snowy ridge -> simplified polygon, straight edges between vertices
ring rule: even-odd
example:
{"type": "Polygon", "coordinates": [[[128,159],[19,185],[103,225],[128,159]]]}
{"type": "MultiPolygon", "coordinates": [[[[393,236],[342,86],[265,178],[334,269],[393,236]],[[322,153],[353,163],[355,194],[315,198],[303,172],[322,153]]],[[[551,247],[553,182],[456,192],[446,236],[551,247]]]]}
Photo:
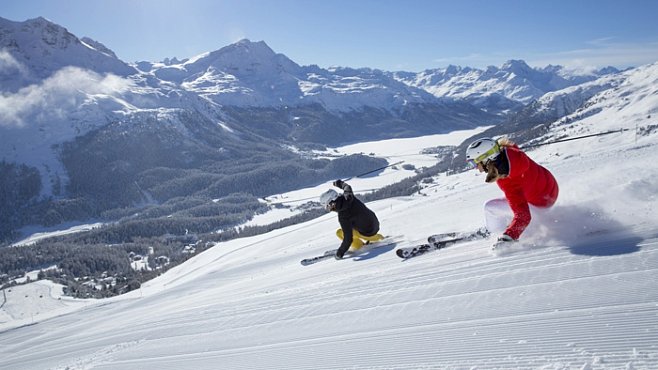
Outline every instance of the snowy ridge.
{"type": "Polygon", "coordinates": [[[100,42],[86,38],[79,39],[64,28],[43,18],[38,18],[22,22],[14,22],[0,18],[0,48],[3,62],[0,77],[5,91],[14,91],[48,77],[63,67],[72,66],[90,70],[100,74],[109,73],[146,82],[151,88],[179,89],[199,94],[218,104],[246,106],[280,106],[318,103],[333,111],[347,111],[365,106],[389,109],[412,103],[437,103],[437,98],[464,99],[476,102],[494,95],[519,103],[526,103],[546,93],[595,79],[602,75],[618,72],[610,68],[588,74],[569,73],[560,66],[548,66],[543,69],[531,68],[524,61],[510,60],[500,68],[493,66],[484,71],[466,67],[450,66],[444,69],[428,70],[420,73],[400,72],[393,73],[369,69],[335,68],[323,69],[316,66],[300,66],[282,54],[275,53],[264,41],[254,42],[245,39],[234,44],[181,61],[173,58],[161,63],[139,62],[131,66],[118,59],[114,52],[100,42]],[[16,78],[17,70],[21,76],[16,78]]]}
{"type": "Polygon", "coordinates": [[[118,59],[114,53],[103,45],[88,38],[83,42],[63,27],[53,23],[41,17],[21,22],[13,22],[0,17],[0,50],[11,55],[16,62],[23,66],[19,71],[24,73],[18,75],[12,74],[12,70],[0,69],[0,79],[3,91],[14,91],[28,83],[33,83],[50,76],[58,70],[68,66],[73,66],[94,71],[98,73],[110,73],[120,76],[126,76],[136,73],[135,69],[118,59]]]}
{"type": "MultiPolygon", "coordinates": [[[[356,122],[385,110],[382,121],[393,122],[403,115],[409,117],[410,127],[426,133],[429,125],[439,132],[450,128],[437,126],[450,121],[456,129],[491,123],[494,114],[504,113],[546,92],[594,79],[596,75],[567,75],[561,67],[549,66],[542,70],[531,68],[521,61],[510,61],[500,68],[492,67],[485,71],[451,66],[443,70],[426,71],[419,74],[386,72],[367,68],[321,68],[317,66],[300,66],[282,54],[274,52],[266,43],[246,40],[187,59],[168,59],[161,63],[141,62],[129,65],[118,59],[112,50],[100,42],[84,37],[80,39],[62,27],[43,18],[15,22],[0,18],[0,125],[0,131],[3,143],[0,147],[0,159],[38,168],[42,178],[42,196],[64,196],[68,178],[58,151],[63,144],[112,122],[138,123],[148,117],[173,122],[182,111],[203,115],[212,121],[224,121],[234,124],[221,110],[226,107],[287,109],[291,107],[316,107],[314,113],[344,114],[363,111],[363,117],[357,117],[356,122]]],[[[328,136],[314,131],[307,134],[313,138],[328,136]]],[[[573,103],[588,99],[571,94],[573,103]]],[[[303,126],[308,123],[303,121],[287,124],[303,126]]],[[[613,69],[596,73],[614,73],[613,69]]],[[[126,127],[126,134],[133,129],[126,127]]]]}
{"type": "MultiPolygon", "coordinates": [[[[0,18],[0,104],[0,160],[36,167],[42,175],[42,196],[65,196],[68,175],[60,159],[62,145],[112,122],[126,122],[122,127],[129,134],[139,123],[164,121],[178,127],[187,135],[181,122],[175,123],[182,111],[201,115],[212,121],[228,122],[223,127],[233,126],[235,122],[227,118],[221,110],[226,105],[245,107],[272,107],[284,109],[288,106],[315,105],[338,113],[366,107],[388,110],[404,107],[408,103],[436,103],[436,99],[424,91],[406,86],[377,71],[342,69],[332,72],[315,67],[301,67],[283,55],[275,53],[263,42],[241,41],[218,50],[180,61],[174,58],[162,63],[143,62],[130,66],[116,58],[115,53],[101,43],[87,38],[79,39],[64,28],[43,18],[18,23],[0,18]]],[[[465,113],[477,113],[478,109],[469,106],[465,108],[447,108],[448,114],[457,117],[465,113]]]]}
{"type": "Polygon", "coordinates": [[[371,106],[385,108],[401,106],[411,103],[430,103],[435,100],[430,94],[396,81],[380,71],[367,69],[334,68],[327,70],[315,66],[301,67],[284,55],[276,53],[263,42],[253,42],[245,39],[216,51],[203,54],[179,64],[144,64],[139,67],[162,80],[176,83],[186,90],[197,93],[219,104],[242,106],[268,106],[320,104],[330,110],[339,111],[346,111],[364,106],[371,106]]]}
{"type": "Polygon", "coordinates": [[[491,66],[484,70],[467,67],[451,66],[444,68],[423,71],[419,73],[397,72],[393,74],[395,78],[409,85],[421,88],[438,97],[448,97],[468,100],[479,106],[497,105],[501,108],[519,103],[526,104],[541,97],[547,93],[594,80],[604,75],[617,73],[616,69],[608,68],[588,73],[576,73],[568,71],[560,66],[548,66],[544,68],[532,68],[523,61],[519,60],[511,60],[503,64],[500,68],[491,66]]]}
{"type": "MultiPolygon", "coordinates": [[[[339,226],[334,214],[258,236],[221,243],[130,293],[42,322],[39,317],[2,323],[5,330],[0,337],[0,367],[16,369],[136,369],[148,368],[241,369],[420,369],[658,369],[658,198],[655,191],[658,187],[658,131],[638,135],[628,132],[539,147],[528,154],[554,173],[561,187],[558,203],[548,212],[533,212],[533,220],[520,242],[505,255],[491,255],[491,240],[472,241],[402,262],[390,247],[341,261],[328,260],[305,268],[298,261],[339,245],[333,231],[339,226]]],[[[472,230],[482,225],[482,203],[503,195],[495,185],[484,183],[484,176],[473,171],[450,176],[440,175],[416,195],[368,203],[381,220],[382,231],[401,247],[414,244],[435,232],[472,230]]],[[[588,117],[556,124],[544,141],[566,133],[603,131],[614,126],[655,126],[655,65],[638,69],[613,91],[595,96],[588,117]]],[[[380,155],[400,153],[401,146],[383,144],[380,155]]],[[[351,182],[357,192],[369,178],[351,182]]]]}
{"type": "MultiPolygon", "coordinates": [[[[595,94],[583,104],[581,108],[557,121],[553,126],[562,127],[569,132],[584,132],[583,127],[590,128],[586,131],[622,128],[631,129],[643,125],[655,128],[658,123],[655,118],[658,111],[658,91],[655,87],[658,83],[658,63],[642,66],[634,70],[625,72],[618,76],[600,79],[599,86],[608,84],[611,88],[603,90],[595,94]],[[582,121],[584,125],[571,125],[575,121],[582,121]]],[[[561,98],[553,99],[547,96],[545,102],[573,99],[568,91],[561,98]]],[[[583,89],[599,90],[598,85],[588,86],[584,85],[583,89]]],[[[577,92],[576,97],[581,94],[577,92]]]]}

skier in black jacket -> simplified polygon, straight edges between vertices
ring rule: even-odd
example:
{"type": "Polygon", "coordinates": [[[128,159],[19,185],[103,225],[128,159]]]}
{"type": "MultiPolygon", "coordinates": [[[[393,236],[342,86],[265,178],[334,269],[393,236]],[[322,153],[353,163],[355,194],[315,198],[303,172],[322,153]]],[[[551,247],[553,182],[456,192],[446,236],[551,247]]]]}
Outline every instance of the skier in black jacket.
{"type": "Polygon", "coordinates": [[[354,196],[351,186],[341,180],[336,180],[333,185],[343,190],[343,195],[341,196],[335,191],[331,189],[321,195],[320,200],[328,211],[334,211],[338,213],[338,218],[341,228],[336,231],[337,236],[343,240],[335,255],[335,259],[342,259],[344,255],[350,248],[355,251],[362,247],[364,243],[377,241],[383,239],[382,235],[378,234],[379,228],[379,222],[374,212],[367,208],[359,199],[354,196]]]}

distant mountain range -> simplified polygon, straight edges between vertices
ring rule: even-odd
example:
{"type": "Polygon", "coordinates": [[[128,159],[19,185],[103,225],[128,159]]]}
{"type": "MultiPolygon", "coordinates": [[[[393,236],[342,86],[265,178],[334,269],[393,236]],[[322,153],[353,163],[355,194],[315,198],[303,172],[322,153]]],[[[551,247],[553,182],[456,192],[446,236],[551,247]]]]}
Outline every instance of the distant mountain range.
{"type": "MultiPolygon", "coordinates": [[[[162,203],[179,196],[220,197],[242,189],[261,195],[300,185],[302,171],[278,171],[291,178],[285,181],[269,174],[272,167],[285,168],[292,163],[312,171],[324,170],[327,163],[305,163],[291,146],[335,145],[385,138],[423,135],[508,122],[518,111],[556,91],[571,87],[586,94],[563,103],[563,113],[604,87],[596,81],[603,76],[615,76],[619,71],[610,67],[588,74],[573,74],[558,66],[531,68],[524,61],[510,60],[500,68],[490,67],[485,70],[456,66],[419,72],[390,72],[367,68],[321,68],[315,65],[302,66],[269,48],[265,42],[242,41],[189,59],[130,63],[122,62],[109,47],[88,38],[78,38],[63,27],[42,18],[16,22],[0,18],[0,165],[8,195],[29,182],[35,190],[16,197],[8,196],[0,206],[16,209],[7,222],[14,226],[39,221],[25,215],[35,213],[33,206],[45,200],[58,205],[51,222],[96,215],[105,210],[147,203],[162,203]],[[232,175],[248,172],[255,176],[241,180],[257,184],[227,183],[232,175]],[[80,203],[75,212],[62,211],[62,204],[70,205],[72,200],[80,203]],[[35,170],[41,182],[34,185],[35,170]],[[589,82],[591,87],[577,88],[589,82]]],[[[321,176],[335,176],[342,172],[339,166],[321,176]]],[[[360,165],[373,164],[363,157],[360,165]]]]}
{"type": "Polygon", "coordinates": [[[417,87],[427,91],[437,97],[445,97],[463,100],[467,101],[477,106],[498,113],[502,110],[517,108],[539,98],[549,92],[560,90],[572,86],[595,80],[603,76],[620,72],[615,67],[609,67],[587,73],[577,73],[568,70],[561,66],[554,66],[550,65],[544,68],[532,68],[521,60],[509,60],[499,68],[491,66],[484,70],[451,65],[446,68],[429,70],[419,73],[399,72],[393,73],[393,77],[408,85],[417,87]]]}
{"type": "Polygon", "coordinates": [[[114,52],[101,43],[87,38],[79,39],[64,28],[41,18],[20,22],[13,22],[0,18],[0,45],[7,61],[1,73],[3,91],[12,91],[43,80],[65,67],[72,66],[102,74],[107,73],[130,78],[138,87],[190,92],[221,105],[249,107],[264,107],[297,106],[318,104],[333,112],[343,112],[360,108],[365,106],[389,110],[412,104],[434,104],[442,98],[472,102],[479,106],[496,105],[486,102],[504,100],[525,104],[549,92],[586,82],[618,71],[611,67],[587,74],[573,74],[559,66],[549,66],[543,69],[531,68],[524,61],[510,60],[500,68],[491,66],[484,70],[454,66],[415,73],[409,72],[387,72],[374,69],[331,68],[325,69],[315,66],[300,66],[282,54],[275,53],[266,43],[243,40],[215,51],[180,61],[175,58],[160,63],[140,62],[130,65],[118,59],[114,52]]]}

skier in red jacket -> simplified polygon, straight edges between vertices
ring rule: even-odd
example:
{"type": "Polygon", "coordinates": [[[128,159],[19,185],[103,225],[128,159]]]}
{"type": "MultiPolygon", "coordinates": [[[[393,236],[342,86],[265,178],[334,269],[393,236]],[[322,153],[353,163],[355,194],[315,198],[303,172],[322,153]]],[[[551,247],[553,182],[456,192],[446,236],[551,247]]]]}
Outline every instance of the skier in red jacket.
{"type": "MultiPolygon", "coordinates": [[[[469,145],[466,151],[467,161],[480,170],[478,171],[487,173],[485,181],[490,183],[495,181],[504,193],[507,203],[513,214],[513,219],[507,224],[503,233],[498,239],[495,248],[505,243],[517,240],[529,224],[531,220],[530,206],[541,208],[549,208],[556,202],[559,190],[557,182],[549,171],[529,158],[519,147],[507,139],[496,140],[484,138],[475,141],[469,145]]],[[[496,213],[500,213],[501,200],[491,200],[485,206],[485,214],[489,231],[496,232],[497,224],[496,213]]]]}

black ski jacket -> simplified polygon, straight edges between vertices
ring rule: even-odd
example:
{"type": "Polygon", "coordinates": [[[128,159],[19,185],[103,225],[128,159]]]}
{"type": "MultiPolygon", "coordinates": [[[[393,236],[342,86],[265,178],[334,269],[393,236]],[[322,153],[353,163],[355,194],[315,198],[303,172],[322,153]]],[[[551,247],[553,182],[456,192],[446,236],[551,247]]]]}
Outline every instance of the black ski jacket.
{"type": "Polygon", "coordinates": [[[339,249],[341,256],[348,250],[353,240],[353,228],[361,234],[365,236],[374,236],[379,230],[379,222],[374,212],[369,209],[358,199],[352,193],[351,188],[347,189],[349,185],[344,185],[345,195],[341,196],[336,199],[336,207],[335,209],[338,213],[338,219],[343,232],[344,237],[339,249]]]}

